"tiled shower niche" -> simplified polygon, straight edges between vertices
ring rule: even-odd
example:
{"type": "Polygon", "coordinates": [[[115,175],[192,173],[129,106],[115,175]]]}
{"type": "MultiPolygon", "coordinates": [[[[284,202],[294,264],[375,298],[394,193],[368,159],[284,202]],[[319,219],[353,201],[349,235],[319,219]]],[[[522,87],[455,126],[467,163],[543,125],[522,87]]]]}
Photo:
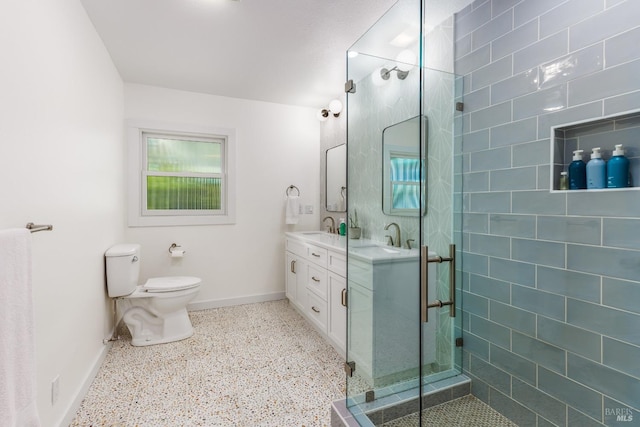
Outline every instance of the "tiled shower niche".
{"type": "Polygon", "coordinates": [[[622,191],[640,188],[640,110],[623,114],[575,123],[551,127],[552,140],[551,145],[551,156],[552,162],[551,175],[551,191],[622,191]],[[625,155],[630,160],[630,188],[587,190],[559,190],[560,175],[562,171],[568,171],[569,165],[572,161],[574,150],[583,149],[583,160],[586,164],[590,159],[590,155],[594,147],[600,147],[603,159],[607,161],[611,158],[616,144],[623,144],[625,155]]]}

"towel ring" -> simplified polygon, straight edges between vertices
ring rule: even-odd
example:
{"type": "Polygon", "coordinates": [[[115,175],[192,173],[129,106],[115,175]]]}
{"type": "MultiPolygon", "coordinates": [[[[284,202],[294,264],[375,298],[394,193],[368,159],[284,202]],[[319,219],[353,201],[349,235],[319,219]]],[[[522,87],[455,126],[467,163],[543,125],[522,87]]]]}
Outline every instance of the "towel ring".
{"type": "Polygon", "coordinates": [[[296,190],[298,194],[296,195],[300,196],[300,190],[295,185],[291,185],[287,188],[286,193],[286,195],[289,196],[291,190],[296,190]]]}

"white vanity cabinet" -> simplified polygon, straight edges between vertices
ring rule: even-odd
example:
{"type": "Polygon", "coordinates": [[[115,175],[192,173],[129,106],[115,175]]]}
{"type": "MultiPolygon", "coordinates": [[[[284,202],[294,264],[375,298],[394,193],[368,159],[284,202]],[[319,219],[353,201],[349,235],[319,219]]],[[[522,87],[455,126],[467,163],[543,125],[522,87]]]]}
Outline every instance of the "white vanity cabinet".
{"type": "MultiPolygon", "coordinates": [[[[419,249],[402,249],[383,246],[349,248],[349,313],[350,329],[353,333],[349,334],[349,360],[354,361],[359,374],[376,387],[400,380],[416,378],[419,374],[420,365],[435,362],[435,346],[425,346],[421,354],[421,358],[416,358],[415,354],[420,354],[419,342],[416,338],[422,334],[422,342],[435,342],[438,317],[431,314],[431,320],[421,325],[419,321],[420,282],[421,262],[419,249]]],[[[436,300],[437,263],[428,263],[428,287],[431,300],[436,300]]],[[[430,252],[428,257],[435,257],[436,253],[430,252]]]]}
{"type": "Polygon", "coordinates": [[[286,295],[294,307],[344,356],[346,347],[346,273],[346,261],[344,237],[336,236],[320,232],[301,232],[299,233],[286,233],[285,243],[286,275],[286,295]]]}

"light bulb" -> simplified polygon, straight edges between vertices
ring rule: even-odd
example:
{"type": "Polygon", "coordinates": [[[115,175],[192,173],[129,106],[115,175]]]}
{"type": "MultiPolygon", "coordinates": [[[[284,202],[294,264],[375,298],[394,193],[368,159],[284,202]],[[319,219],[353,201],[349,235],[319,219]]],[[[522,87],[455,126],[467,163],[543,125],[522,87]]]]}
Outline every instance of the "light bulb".
{"type": "Polygon", "coordinates": [[[329,109],[332,114],[337,115],[342,111],[343,106],[340,100],[336,99],[333,99],[329,104],[329,109]]]}
{"type": "Polygon", "coordinates": [[[416,64],[416,56],[411,50],[407,49],[400,52],[396,57],[396,67],[403,72],[407,72],[414,68],[416,64]]]}
{"type": "Polygon", "coordinates": [[[319,109],[316,116],[319,121],[323,122],[327,120],[328,118],[328,114],[326,109],[321,109],[320,111],[319,109]]]}

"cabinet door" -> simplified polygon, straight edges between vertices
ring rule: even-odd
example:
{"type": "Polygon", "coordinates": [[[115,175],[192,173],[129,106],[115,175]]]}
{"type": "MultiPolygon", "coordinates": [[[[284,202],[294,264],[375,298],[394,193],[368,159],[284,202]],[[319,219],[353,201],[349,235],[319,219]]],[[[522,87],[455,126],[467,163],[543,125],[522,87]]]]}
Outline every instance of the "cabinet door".
{"type": "Polygon", "coordinates": [[[349,329],[348,337],[349,347],[349,359],[356,362],[357,368],[365,378],[373,378],[373,353],[374,349],[373,330],[373,292],[355,282],[349,280],[348,305],[349,329]]]}
{"type": "Polygon", "coordinates": [[[285,252],[286,255],[285,260],[285,268],[286,286],[285,293],[286,291],[286,296],[290,301],[295,303],[296,299],[296,271],[299,267],[297,264],[297,256],[289,252],[285,252]]]}
{"type": "Polygon", "coordinates": [[[342,351],[342,356],[345,356],[346,343],[347,313],[346,302],[346,282],[345,278],[330,272],[328,276],[328,294],[329,312],[328,335],[342,351]]]}
{"type": "Polygon", "coordinates": [[[305,259],[301,257],[297,257],[295,264],[295,276],[296,298],[295,303],[301,310],[305,310],[307,303],[307,288],[306,290],[308,271],[308,263],[305,259]]]}
{"type": "Polygon", "coordinates": [[[302,309],[306,306],[306,301],[307,262],[304,258],[290,252],[286,252],[286,262],[285,266],[286,282],[286,295],[290,302],[302,309]]]}

